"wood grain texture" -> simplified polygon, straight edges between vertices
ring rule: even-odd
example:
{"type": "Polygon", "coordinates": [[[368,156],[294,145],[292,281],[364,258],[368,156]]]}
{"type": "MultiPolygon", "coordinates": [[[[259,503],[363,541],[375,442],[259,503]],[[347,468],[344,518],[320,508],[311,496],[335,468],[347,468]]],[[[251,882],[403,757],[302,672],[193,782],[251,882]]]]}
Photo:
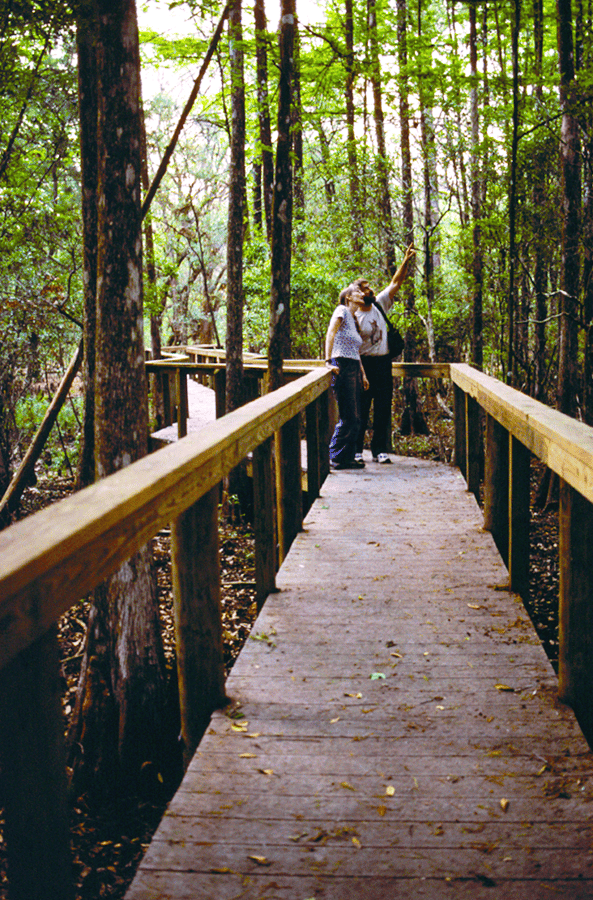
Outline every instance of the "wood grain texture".
{"type": "Polygon", "coordinates": [[[198,900],[202,898],[373,900],[390,898],[539,900],[552,896],[579,900],[593,895],[592,755],[572,712],[557,700],[557,680],[518,596],[503,589],[509,575],[459,473],[444,465],[399,458],[390,468],[369,463],[364,471],[331,473],[276,577],[280,592],[269,597],[226,683],[232,706],[215,714],[128,893],[126,900],[198,900]]]}

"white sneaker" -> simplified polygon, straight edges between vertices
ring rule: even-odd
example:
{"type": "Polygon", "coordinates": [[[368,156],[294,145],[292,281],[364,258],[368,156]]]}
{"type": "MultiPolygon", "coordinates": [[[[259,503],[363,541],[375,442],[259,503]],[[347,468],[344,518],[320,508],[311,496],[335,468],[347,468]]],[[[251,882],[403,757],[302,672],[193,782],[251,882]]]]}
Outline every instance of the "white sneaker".
{"type": "Polygon", "coordinates": [[[362,453],[356,453],[354,456],[354,460],[358,462],[363,462],[363,457],[362,453]]]}
{"type": "Polygon", "coordinates": [[[391,460],[387,453],[379,453],[376,458],[374,456],[373,460],[381,464],[391,464],[391,460]]]}

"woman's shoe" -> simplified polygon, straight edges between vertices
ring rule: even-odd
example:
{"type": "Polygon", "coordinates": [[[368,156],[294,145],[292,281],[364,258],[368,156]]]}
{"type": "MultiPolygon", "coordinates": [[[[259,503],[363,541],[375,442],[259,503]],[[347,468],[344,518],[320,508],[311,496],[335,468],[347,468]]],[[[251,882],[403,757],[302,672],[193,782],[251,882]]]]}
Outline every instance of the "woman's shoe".
{"type": "Polygon", "coordinates": [[[362,453],[356,453],[354,456],[354,460],[357,462],[363,462],[363,457],[362,453]]]}

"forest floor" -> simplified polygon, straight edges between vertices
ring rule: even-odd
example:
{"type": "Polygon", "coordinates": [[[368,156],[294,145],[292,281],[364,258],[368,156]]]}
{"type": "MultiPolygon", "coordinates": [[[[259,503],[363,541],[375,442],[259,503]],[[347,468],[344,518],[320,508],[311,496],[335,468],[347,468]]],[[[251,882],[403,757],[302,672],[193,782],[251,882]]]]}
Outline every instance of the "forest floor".
{"type": "MultiPolygon", "coordinates": [[[[76,900],[122,900],[169,799],[162,796],[155,801],[140,797],[131,797],[115,806],[97,808],[90,805],[85,797],[81,797],[72,805],[71,838],[76,900]]],[[[256,616],[253,537],[247,524],[220,524],[223,622],[226,667],[230,668],[248,636],[256,616]]],[[[553,666],[557,665],[558,637],[558,514],[554,505],[540,511],[532,502],[530,566],[532,591],[527,609],[553,666]]],[[[64,710],[67,723],[71,712],[84,645],[88,604],[82,602],[60,619],[60,638],[64,679],[64,710]]],[[[429,435],[404,438],[394,433],[394,454],[452,462],[453,424],[432,410],[429,435]]],[[[166,653],[170,659],[174,655],[169,532],[164,530],[155,538],[154,551],[166,653]]],[[[28,514],[59,499],[72,490],[70,479],[44,476],[27,492],[23,502],[22,515],[28,514]]],[[[0,900],[8,898],[7,880],[0,821],[0,900]]],[[[534,499],[543,472],[541,465],[534,462],[532,469],[532,495],[534,499]]]]}

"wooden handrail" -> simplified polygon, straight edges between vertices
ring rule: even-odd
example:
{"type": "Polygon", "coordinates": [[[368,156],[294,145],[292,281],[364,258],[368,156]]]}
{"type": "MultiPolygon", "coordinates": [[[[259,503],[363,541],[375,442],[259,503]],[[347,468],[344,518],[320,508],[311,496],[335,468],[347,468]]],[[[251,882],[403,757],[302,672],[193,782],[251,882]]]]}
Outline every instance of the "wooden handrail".
{"type": "Polygon", "coordinates": [[[0,668],[40,636],[74,603],[99,584],[161,528],[170,522],[218,483],[254,449],[328,389],[330,372],[312,372],[273,393],[257,399],[213,423],[209,428],[141,459],[91,486],[17,523],[0,533],[0,668]]]}

